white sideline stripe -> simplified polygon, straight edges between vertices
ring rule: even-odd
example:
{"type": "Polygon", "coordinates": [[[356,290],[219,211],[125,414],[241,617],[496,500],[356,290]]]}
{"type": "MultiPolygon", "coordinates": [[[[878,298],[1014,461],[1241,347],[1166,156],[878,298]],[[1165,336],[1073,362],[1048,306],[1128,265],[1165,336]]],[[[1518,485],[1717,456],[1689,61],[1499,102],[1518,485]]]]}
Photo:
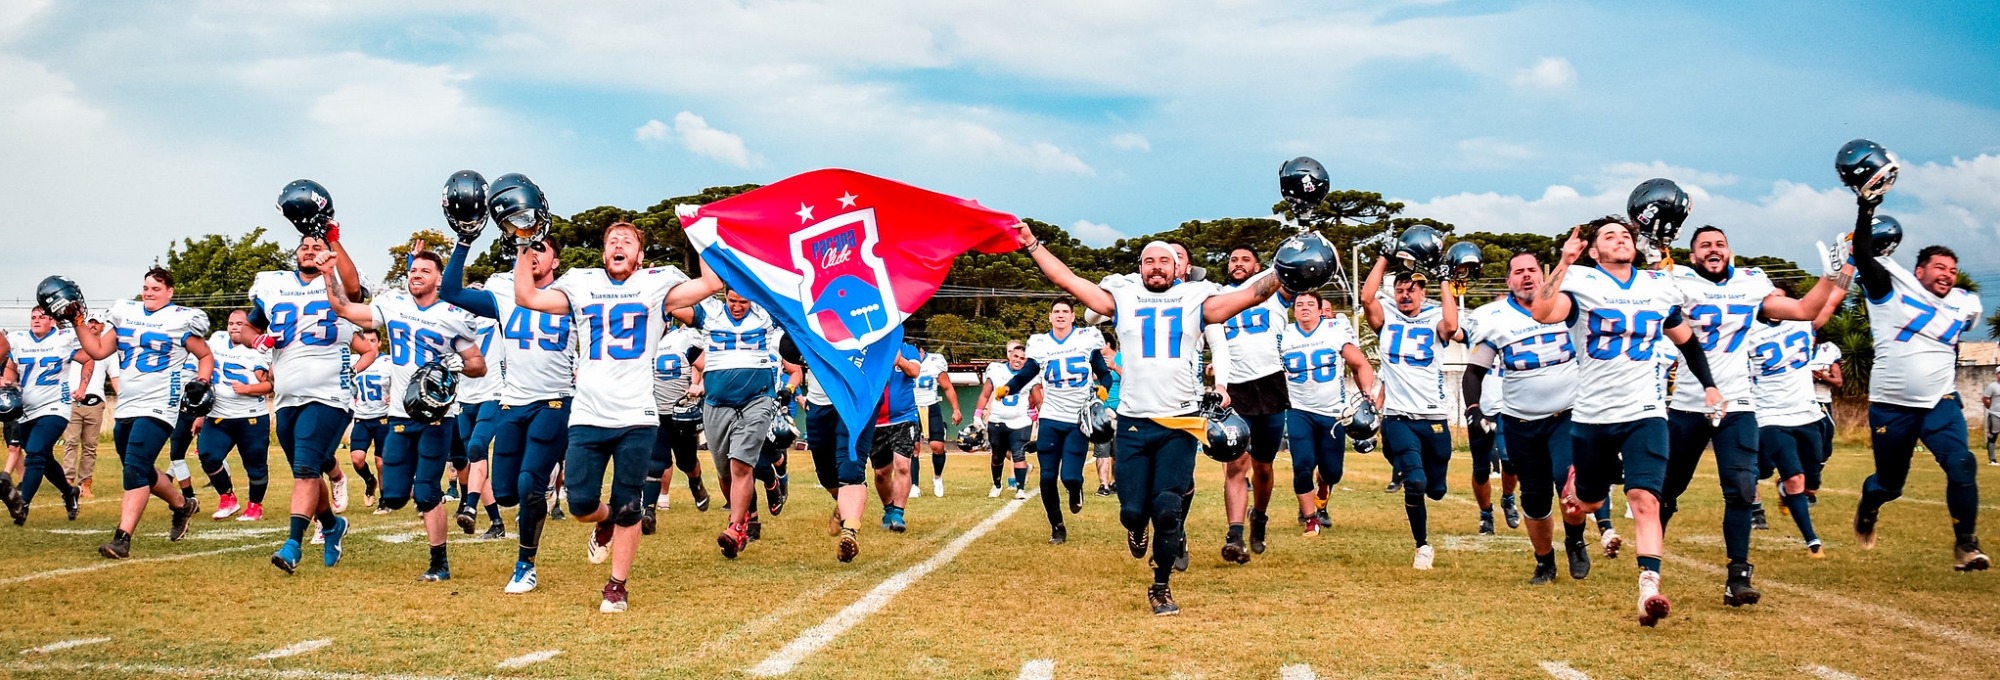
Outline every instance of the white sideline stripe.
{"type": "Polygon", "coordinates": [[[88,674],[101,675],[106,674],[287,680],[469,680],[477,678],[500,680],[491,676],[447,676],[392,674],[373,674],[293,669],[251,668],[200,668],[147,664],[8,662],[0,664],[0,670],[19,673],[64,673],[72,675],[88,674]]]}
{"type": "MultiPolygon", "coordinates": [[[[250,544],[194,553],[156,557],[119,560],[108,560],[102,563],[89,566],[65,568],[0,579],[0,586],[4,586],[44,579],[93,572],[127,565],[176,561],[241,551],[271,548],[282,545],[283,541],[250,544]]],[[[364,531],[375,532],[420,525],[421,520],[366,528],[350,528],[349,535],[364,531]]]]}
{"type": "MultiPolygon", "coordinates": [[[[1023,499],[1009,502],[986,519],[942,548],[931,557],[885,580],[860,599],[821,623],[803,632],[783,648],[745,672],[763,677],[787,674],[802,661],[832,641],[838,636],[887,604],[891,599],[930,572],[948,563],[967,547],[1013,514],[1027,502],[1023,499]]],[[[1038,490],[1029,494],[1030,498],[1040,494],[1038,490]]]]}
{"type": "Polygon", "coordinates": [[[503,669],[510,669],[521,668],[536,663],[548,660],[562,653],[562,649],[537,651],[501,661],[496,664],[496,668],[503,669]]]}
{"type": "Polygon", "coordinates": [[[1804,673],[1826,680],[1862,680],[1857,676],[1832,669],[1822,665],[1814,665],[1816,666],[1805,667],[1801,669],[1804,673]]]}
{"type": "Polygon", "coordinates": [[[42,654],[88,645],[111,641],[110,637],[96,637],[94,638],[84,638],[60,641],[22,650],[18,653],[25,655],[30,654],[42,654]]]}
{"type": "Polygon", "coordinates": [[[1025,662],[1016,680],[1052,680],[1055,663],[1054,659],[1041,659],[1025,662]]]}
{"type": "MultiPolygon", "coordinates": [[[[1758,583],[1767,589],[1784,591],[1791,594],[1858,612],[1874,619],[1906,627],[1921,633],[2000,657],[2000,643],[1952,628],[1915,618],[1889,607],[1867,603],[1830,593],[1766,579],[1759,579],[1758,583]]],[[[1676,555],[1669,555],[1664,559],[1713,575],[1726,574],[1723,568],[1676,555]]]]}
{"type": "Polygon", "coordinates": [[[1559,680],[1590,680],[1590,676],[1573,668],[1566,662],[1540,662],[1540,667],[1546,672],[1559,680]]]}
{"type": "Polygon", "coordinates": [[[1310,666],[1303,664],[1292,664],[1280,667],[1280,676],[1281,680],[1316,680],[1317,676],[1310,666]]]}
{"type": "Polygon", "coordinates": [[[316,639],[301,642],[249,657],[253,661],[278,659],[312,652],[332,645],[332,639],[316,639]]]}

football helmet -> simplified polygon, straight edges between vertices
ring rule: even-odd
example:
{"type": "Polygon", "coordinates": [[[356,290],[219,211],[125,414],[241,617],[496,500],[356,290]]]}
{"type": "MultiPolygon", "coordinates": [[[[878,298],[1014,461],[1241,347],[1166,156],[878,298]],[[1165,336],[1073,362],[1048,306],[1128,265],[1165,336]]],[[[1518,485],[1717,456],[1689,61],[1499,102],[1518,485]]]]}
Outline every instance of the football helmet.
{"type": "Polygon", "coordinates": [[[1336,255],[1332,245],[1327,239],[1315,232],[1305,232],[1289,237],[1279,247],[1273,259],[1274,274],[1283,288],[1292,293],[1296,293],[1315,290],[1327,283],[1332,276],[1336,255]]]}
{"type": "Polygon", "coordinates": [[[1077,424],[1079,430],[1089,442],[1101,444],[1112,440],[1115,426],[1110,411],[1101,400],[1090,398],[1079,411],[1077,424]]]}
{"type": "Polygon", "coordinates": [[[1406,229],[1399,238],[1395,247],[1394,254],[1409,270],[1430,275],[1440,275],[1444,251],[1444,237],[1442,233],[1427,225],[1419,224],[1406,229]]]}
{"type": "Polygon", "coordinates": [[[442,206],[446,221],[459,236],[460,243],[473,243],[482,233],[488,219],[487,198],[487,182],[480,173],[470,170],[462,170],[450,175],[443,189],[442,206]]]}
{"type": "Polygon", "coordinates": [[[438,423],[447,415],[455,399],[459,374],[447,368],[441,361],[434,360],[417,368],[410,378],[403,400],[404,409],[410,418],[427,423],[438,423]]]}
{"type": "Polygon", "coordinates": [[[0,422],[14,422],[23,416],[25,407],[24,396],[20,388],[14,385],[0,386],[0,422]]]}
{"type": "Polygon", "coordinates": [[[1301,156],[1285,162],[1281,167],[1279,179],[1281,193],[1296,217],[1304,220],[1329,192],[1329,176],[1324,167],[1317,161],[1309,157],[1301,156]]]}
{"type": "Polygon", "coordinates": [[[1875,257],[1892,255],[1904,237],[1904,231],[1898,220],[1888,215],[1876,214],[1873,219],[1871,226],[1871,242],[1875,257]]]}
{"type": "Polygon", "coordinates": [[[1893,186],[1898,177],[1900,169],[1899,159],[1891,152],[1875,142],[1865,139],[1855,139],[1842,146],[1836,157],[1835,168],[1841,182],[1863,198],[1872,201],[1879,201],[1893,186]]]}
{"type": "Polygon", "coordinates": [[[1449,271],[1449,278],[1461,282],[1469,282],[1477,277],[1483,265],[1483,253],[1478,245],[1467,241],[1459,241],[1451,246],[1444,255],[1444,262],[1449,271]]]}
{"type": "Polygon", "coordinates": [[[53,275],[47,277],[38,284],[36,291],[36,304],[47,314],[58,321],[67,323],[82,315],[85,310],[85,302],[79,286],[73,281],[64,276],[53,275]]]}
{"type": "Polygon", "coordinates": [[[329,192],[317,182],[307,179],[301,179],[288,183],[282,190],[275,204],[284,216],[304,237],[325,238],[328,224],[334,217],[334,211],[329,192]]]}
{"type": "Polygon", "coordinates": [[[180,413],[197,418],[205,417],[212,409],[214,404],[214,397],[211,382],[196,379],[190,381],[183,386],[183,393],[180,400],[179,407],[180,413]]]}
{"type": "Polygon", "coordinates": [[[518,173],[509,173],[494,180],[488,187],[487,202],[492,220],[509,235],[522,242],[533,242],[546,236],[552,222],[552,216],[544,193],[531,179],[518,173]]]}
{"type": "Polygon", "coordinates": [[[1641,182],[1628,197],[1627,214],[1636,227],[1635,246],[1647,255],[1650,261],[1656,261],[1659,254],[1671,248],[1690,212],[1690,197],[1675,182],[1661,177],[1641,182]]]}

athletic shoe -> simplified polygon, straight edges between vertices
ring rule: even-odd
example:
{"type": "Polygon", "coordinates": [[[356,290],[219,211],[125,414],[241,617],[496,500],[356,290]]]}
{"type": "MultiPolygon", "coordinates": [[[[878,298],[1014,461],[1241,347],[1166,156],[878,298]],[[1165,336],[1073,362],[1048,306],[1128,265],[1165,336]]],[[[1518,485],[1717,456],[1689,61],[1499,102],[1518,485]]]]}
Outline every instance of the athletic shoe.
{"type": "Polygon", "coordinates": [[[916,498],[922,496],[922,489],[920,483],[913,482],[908,495],[908,498],[916,498]]]}
{"type": "Polygon", "coordinates": [[[1616,559],[1622,544],[1622,540],[1614,529],[1606,529],[1602,531],[1600,542],[1607,559],[1616,559]]]}
{"type": "Polygon", "coordinates": [[[323,555],[323,562],[326,567],[333,567],[338,563],[343,553],[343,539],[348,527],[348,521],[337,516],[335,524],[324,532],[325,539],[323,555]]]}
{"type": "Polygon", "coordinates": [[[711,498],[705,486],[701,484],[695,484],[690,487],[690,492],[698,511],[702,512],[706,512],[710,506],[711,498]]]}
{"type": "Polygon", "coordinates": [[[748,541],[752,542],[761,540],[761,529],[762,525],[759,519],[755,515],[751,515],[747,520],[745,532],[748,541]]]}
{"type": "Polygon", "coordinates": [[[347,478],[343,475],[340,479],[332,481],[331,497],[332,509],[336,514],[343,513],[347,509],[349,501],[347,478]]]}
{"type": "Polygon", "coordinates": [[[1641,570],[1639,574],[1639,593],[1637,603],[1639,623],[1643,626],[1653,627],[1661,620],[1667,617],[1670,611],[1670,601],[1659,592],[1661,576],[1657,571],[1641,570]]]}
{"type": "Polygon", "coordinates": [[[1824,551],[1822,542],[1816,539],[1807,544],[1807,549],[1810,557],[1814,559],[1824,559],[1826,556],[1824,551]]]}
{"type": "Polygon", "coordinates": [[[464,535],[469,535],[473,534],[476,524],[477,517],[476,512],[471,506],[462,506],[454,515],[455,522],[464,535]]]}
{"type": "Polygon", "coordinates": [[[1980,551],[1977,538],[1974,537],[1955,546],[1954,553],[1955,560],[1954,569],[1958,571],[1979,571],[1986,570],[1990,565],[1990,560],[1987,555],[1980,551]]]}
{"type": "Polygon", "coordinates": [[[386,507],[378,505],[376,509],[371,514],[378,515],[383,515],[388,514],[392,511],[386,507]]]}
{"type": "Polygon", "coordinates": [[[1002,492],[1002,487],[997,485],[990,489],[989,494],[989,498],[998,498],[1002,492]]]}
{"type": "Polygon", "coordinates": [[[774,517],[780,516],[785,507],[788,496],[788,484],[782,475],[776,484],[766,488],[769,513],[774,517]]]}
{"type": "Polygon", "coordinates": [[[1323,507],[1318,509],[1315,517],[1319,522],[1322,528],[1326,529],[1330,529],[1331,525],[1331,520],[1327,510],[1323,507]]]}
{"type": "Polygon", "coordinates": [[[369,507],[374,507],[377,503],[377,485],[374,481],[364,480],[365,487],[364,490],[364,506],[369,507]]]}
{"type": "Polygon", "coordinates": [[[587,558],[591,564],[601,564],[610,557],[612,537],[612,523],[608,521],[601,521],[596,524],[587,544],[587,558]]]}
{"type": "Polygon", "coordinates": [[[1072,515],[1080,513],[1083,507],[1083,500],[1081,486],[1068,490],[1069,502],[1069,510],[1072,515]]]}
{"type": "Polygon", "coordinates": [[[1400,479],[1392,479],[1384,489],[1384,493],[1399,493],[1402,489],[1402,485],[1400,479]]]}
{"type": "Polygon", "coordinates": [[[1479,535],[1495,535],[1495,525],[1494,518],[1490,510],[1480,512],[1479,535]]]}
{"type": "Polygon", "coordinates": [[[1724,597],[1724,604],[1733,607],[1756,604],[1762,596],[1752,585],[1753,566],[1747,563],[1729,564],[1724,597]]]}
{"type": "Polygon", "coordinates": [[[1108,485],[1100,484],[1096,491],[1096,495],[1102,497],[1107,497],[1111,495],[1110,489],[1108,485]]]}
{"type": "Polygon", "coordinates": [[[1017,489],[1015,495],[1015,500],[1026,500],[1030,497],[1028,492],[1024,488],[1017,489]]]}
{"type": "Polygon", "coordinates": [[[1052,530],[1051,537],[1048,542],[1052,545],[1061,545],[1066,543],[1067,538],[1066,525],[1056,525],[1052,530]]]}
{"type": "Polygon", "coordinates": [[[613,581],[608,581],[603,590],[603,598],[600,604],[600,613],[621,613],[626,611],[628,607],[626,585],[613,581]]]}
{"type": "Polygon", "coordinates": [[[1858,546],[1863,550],[1873,550],[1876,542],[1876,532],[1875,527],[1879,516],[1873,514],[1863,515],[1858,509],[1853,524],[1858,546]]]}
{"type": "Polygon", "coordinates": [[[27,520],[30,509],[24,504],[20,513],[14,516],[14,524],[17,526],[23,526],[27,520]]]}
{"type": "Polygon", "coordinates": [[[503,591],[508,594],[523,594],[534,590],[537,585],[536,565],[531,562],[517,561],[512,577],[503,591]]]}
{"type": "Polygon", "coordinates": [[[101,545],[99,549],[100,555],[108,559],[125,559],[130,557],[131,542],[129,536],[115,534],[113,540],[101,545]]]}
{"type": "Polygon", "coordinates": [[[1168,584],[1156,583],[1150,586],[1148,590],[1148,601],[1155,616],[1167,616],[1176,615],[1181,611],[1174,600],[1168,584]]]}
{"type": "Polygon", "coordinates": [[[1133,558],[1137,559],[1146,557],[1148,546],[1148,533],[1144,529],[1137,531],[1128,531],[1128,549],[1133,558]]]}
{"type": "Polygon", "coordinates": [[[1521,521],[1521,516],[1517,506],[1511,497],[1503,497],[1502,507],[1505,524],[1511,529],[1518,529],[1521,521]]]}
{"type": "Polygon", "coordinates": [[[292,574],[296,571],[298,564],[302,557],[302,548],[296,540],[287,540],[278,551],[271,556],[271,563],[278,568],[288,574],[292,574]]]}
{"type": "Polygon", "coordinates": [[[647,507],[643,510],[640,525],[643,535],[649,536],[656,532],[657,523],[656,512],[656,508],[652,507],[647,507]]]}
{"type": "Polygon", "coordinates": [[[564,504],[558,501],[548,517],[549,520],[559,522],[567,519],[568,517],[563,508],[564,504]]]}
{"type": "Polygon", "coordinates": [[[1301,523],[1303,527],[1302,536],[1309,538],[1318,536],[1322,528],[1318,518],[1309,516],[1301,518],[1301,523]]]}
{"type": "Polygon", "coordinates": [[[740,525],[731,525],[720,534],[717,540],[724,557],[728,559],[734,559],[747,547],[748,539],[745,528],[740,525]]]}
{"type": "Polygon", "coordinates": [[[1241,535],[1233,532],[1227,537],[1221,549],[1222,560],[1226,563],[1244,564],[1249,561],[1250,555],[1241,535]]]}
{"type": "Polygon", "coordinates": [[[842,527],[841,519],[837,506],[831,514],[829,529],[829,536],[838,536],[842,527]]]}
{"type": "Polygon", "coordinates": [[[1993,466],[2000,467],[2000,460],[1989,460],[1989,466],[1993,466]]]}
{"type": "Polygon", "coordinates": [[[1108,485],[1110,493],[1114,495],[1117,493],[1118,488],[1115,481],[1108,485]]]}
{"type": "Polygon", "coordinates": [[[245,510],[236,519],[236,521],[261,521],[263,518],[263,508],[261,503],[247,503],[245,510]]]}
{"type": "Polygon", "coordinates": [[[325,541],[325,536],[323,527],[319,521],[315,519],[310,528],[310,533],[312,534],[311,545],[323,545],[325,541]]]}
{"type": "Polygon", "coordinates": [[[1250,523],[1249,546],[1252,553],[1260,555],[1264,553],[1267,547],[1266,543],[1269,517],[1267,513],[1253,508],[1250,512],[1250,523]]]}
{"type": "Polygon", "coordinates": [[[1428,545],[1424,545],[1417,548],[1413,562],[1413,567],[1418,570],[1428,570],[1432,568],[1434,557],[1434,550],[1432,546],[1428,545]]]}
{"type": "Polygon", "coordinates": [[[1535,569],[1530,581],[1530,585],[1545,585],[1554,581],[1557,575],[1555,567],[1553,563],[1544,564],[1538,561],[1535,569]]]}
{"type": "MultiPolygon", "coordinates": [[[[837,557],[840,562],[847,563],[852,561],[859,553],[858,531],[851,528],[843,528],[839,531],[840,536],[837,545],[837,557]]],[[[730,555],[725,546],[725,555],[730,555]]]]}
{"type": "Polygon", "coordinates": [[[80,511],[81,497],[81,490],[73,485],[68,493],[63,494],[63,501],[67,515],[69,521],[75,521],[80,511]]]}
{"type": "Polygon", "coordinates": [[[1590,554],[1584,541],[1580,539],[1572,541],[1565,539],[1565,552],[1571,577],[1575,580],[1581,580],[1587,577],[1591,570],[1591,559],[1590,554]]]}
{"type": "Polygon", "coordinates": [[[443,494],[443,501],[449,502],[453,502],[457,501],[460,495],[459,485],[455,480],[449,483],[447,490],[443,494]]]}
{"type": "Polygon", "coordinates": [[[238,500],[232,492],[231,494],[221,494],[219,497],[216,511],[212,514],[212,519],[218,521],[226,519],[235,514],[240,508],[238,500]]]}
{"type": "Polygon", "coordinates": [[[478,537],[483,540],[497,540],[506,538],[507,534],[503,523],[496,521],[490,524],[487,530],[478,537]]]}
{"type": "Polygon", "coordinates": [[[933,493],[934,497],[943,497],[945,487],[941,478],[934,478],[933,483],[933,493]]]}
{"type": "Polygon", "coordinates": [[[4,503],[10,515],[15,518],[17,524],[25,521],[26,503],[22,501],[10,473],[0,472],[0,503],[4,503]]]}
{"type": "Polygon", "coordinates": [[[432,566],[419,576],[419,580],[423,582],[431,582],[448,581],[451,577],[448,562],[432,566]]]}
{"type": "Polygon", "coordinates": [[[899,533],[904,533],[907,529],[905,517],[906,513],[905,508],[891,508],[893,515],[887,518],[888,522],[887,528],[891,531],[899,533]]]}
{"type": "Polygon", "coordinates": [[[201,509],[197,498],[190,496],[184,499],[183,507],[173,511],[171,524],[168,539],[172,541],[179,541],[186,537],[190,530],[192,517],[201,509]]]}
{"type": "Polygon", "coordinates": [[[1752,528],[1755,530],[1768,530],[1770,527],[1765,510],[1761,505],[1752,508],[1752,528]]]}

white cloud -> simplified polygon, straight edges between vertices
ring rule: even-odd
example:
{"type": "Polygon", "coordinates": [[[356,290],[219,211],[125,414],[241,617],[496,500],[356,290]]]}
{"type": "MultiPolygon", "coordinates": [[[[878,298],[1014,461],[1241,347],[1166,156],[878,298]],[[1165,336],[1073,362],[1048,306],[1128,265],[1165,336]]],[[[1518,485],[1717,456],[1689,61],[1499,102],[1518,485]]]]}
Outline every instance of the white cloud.
{"type": "Polygon", "coordinates": [[[748,152],[741,136],[710,127],[702,117],[683,110],[674,117],[674,129],[681,139],[684,147],[692,153],[740,168],[746,168],[762,164],[762,159],[748,152]]]}
{"type": "Polygon", "coordinates": [[[1466,167],[1477,168],[1500,168],[1512,165],[1517,161],[1525,160],[1535,156],[1534,151],[1526,145],[1489,137],[1461,140],[1457,146],[1463,157],[1463,163],[1466,167]]]}
{"type": "Polygon", "coordinates": [[[1532,67],[1518,71],[1512,82],[1518,87],[1545,89],[1557,89],[1569,87],[1575,83],[1576,77],[1575,67],[1566,59],[1559,57],[1544,57],[1532,67]]]}
{"type": "Polygon", "coordinates": [[[917,132],[930,151],[937,154],[995,161],[1028,168],[1041,172],[1087,175],[1094,175],[1095,171],[1079,158],[1051,143],[1040,141],[1025,144],[1011,141],[990,127],[965,120],[928,120],[914,122],[917,132]]]}
{"type": "Polygon", "coordinates": [[[1087,220],[1078,220],[1067,229],[1071,235],[1088,246],[1101,247],[1110,245],[1120,239],[1130,237],[1108,225],[1091,222],[1087,220]]]}
{"type": "Polygon", "coordinates": [[[1150,142],[1142,135],[1135,133],[1121,133],[1110,138],[1109,143],[1116,148],[1127,150],[1133,150],[1151,152],[1150,142]]]}
{"type": "Polygon", "coordinates": [[[635,140],[642,142],[667,142],[671,136],[671,129],[662,121],[655,119],[649,119],[646,123],[636,128],[634,136],[635,140]]]}
{"type": "Polygon", "coordinates": [[[492,113],[471,103],[461,85],[472,76],[447,66],[429,66],[373,57],[355,51],[317,57],[263,59],[240,70],[244,83],[284,104],[308,100],[307,119],[323,126],[321,133],[342,135],[358,141],[399,143],[403,140],[484,135],[493,121],[492,113]],[[313,78],[299,78],[301,73],[312,73],[313,78]]]}

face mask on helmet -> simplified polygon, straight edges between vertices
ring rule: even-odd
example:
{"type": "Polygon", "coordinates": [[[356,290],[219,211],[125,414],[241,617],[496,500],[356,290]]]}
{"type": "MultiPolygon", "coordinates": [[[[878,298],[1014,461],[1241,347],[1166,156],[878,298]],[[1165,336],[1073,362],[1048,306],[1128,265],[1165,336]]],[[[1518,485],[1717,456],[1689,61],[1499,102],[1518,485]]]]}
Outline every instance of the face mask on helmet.
{"type": "Polygon", "coordinates": [[[1433,275],[1439,275],[1443,263],[1444,239],[1442,233],[1427,225],[1415,225],[1406,230],[1397,241],[1394,254],[1410,271],[1433,275]]]}
{"type": "Polygon", "coordinates": [[[1672,181],[1664,178],[1655,178],[1643,182],[1636,187],[1628,198],[1627,215],[1635,226],[1635,245],[1645,243],[1657,250],[1663,251],[1672,245],[1690,213],[1691,203],[1688,194],[1672,181]]]}
{"type": "Polygon", "coordinates": [[[1444,261],[1452,280],[1463,282],[1469,282],[1477,277],[1483,265],[1483,253],[1476,244],[1464,240],[1452,245],[1445,254],[1444,261]]]}
{"type": "Polygon", "coordinates": [[[1892,188],[1898,177],[1900,170],[1899,158],[1882,146],[1868,139],[1857,139],[1849,142],[1840,149],[1836,156],[1835,169],[1842,183],[1864,199],[1878,202],[1892,188]]]}

